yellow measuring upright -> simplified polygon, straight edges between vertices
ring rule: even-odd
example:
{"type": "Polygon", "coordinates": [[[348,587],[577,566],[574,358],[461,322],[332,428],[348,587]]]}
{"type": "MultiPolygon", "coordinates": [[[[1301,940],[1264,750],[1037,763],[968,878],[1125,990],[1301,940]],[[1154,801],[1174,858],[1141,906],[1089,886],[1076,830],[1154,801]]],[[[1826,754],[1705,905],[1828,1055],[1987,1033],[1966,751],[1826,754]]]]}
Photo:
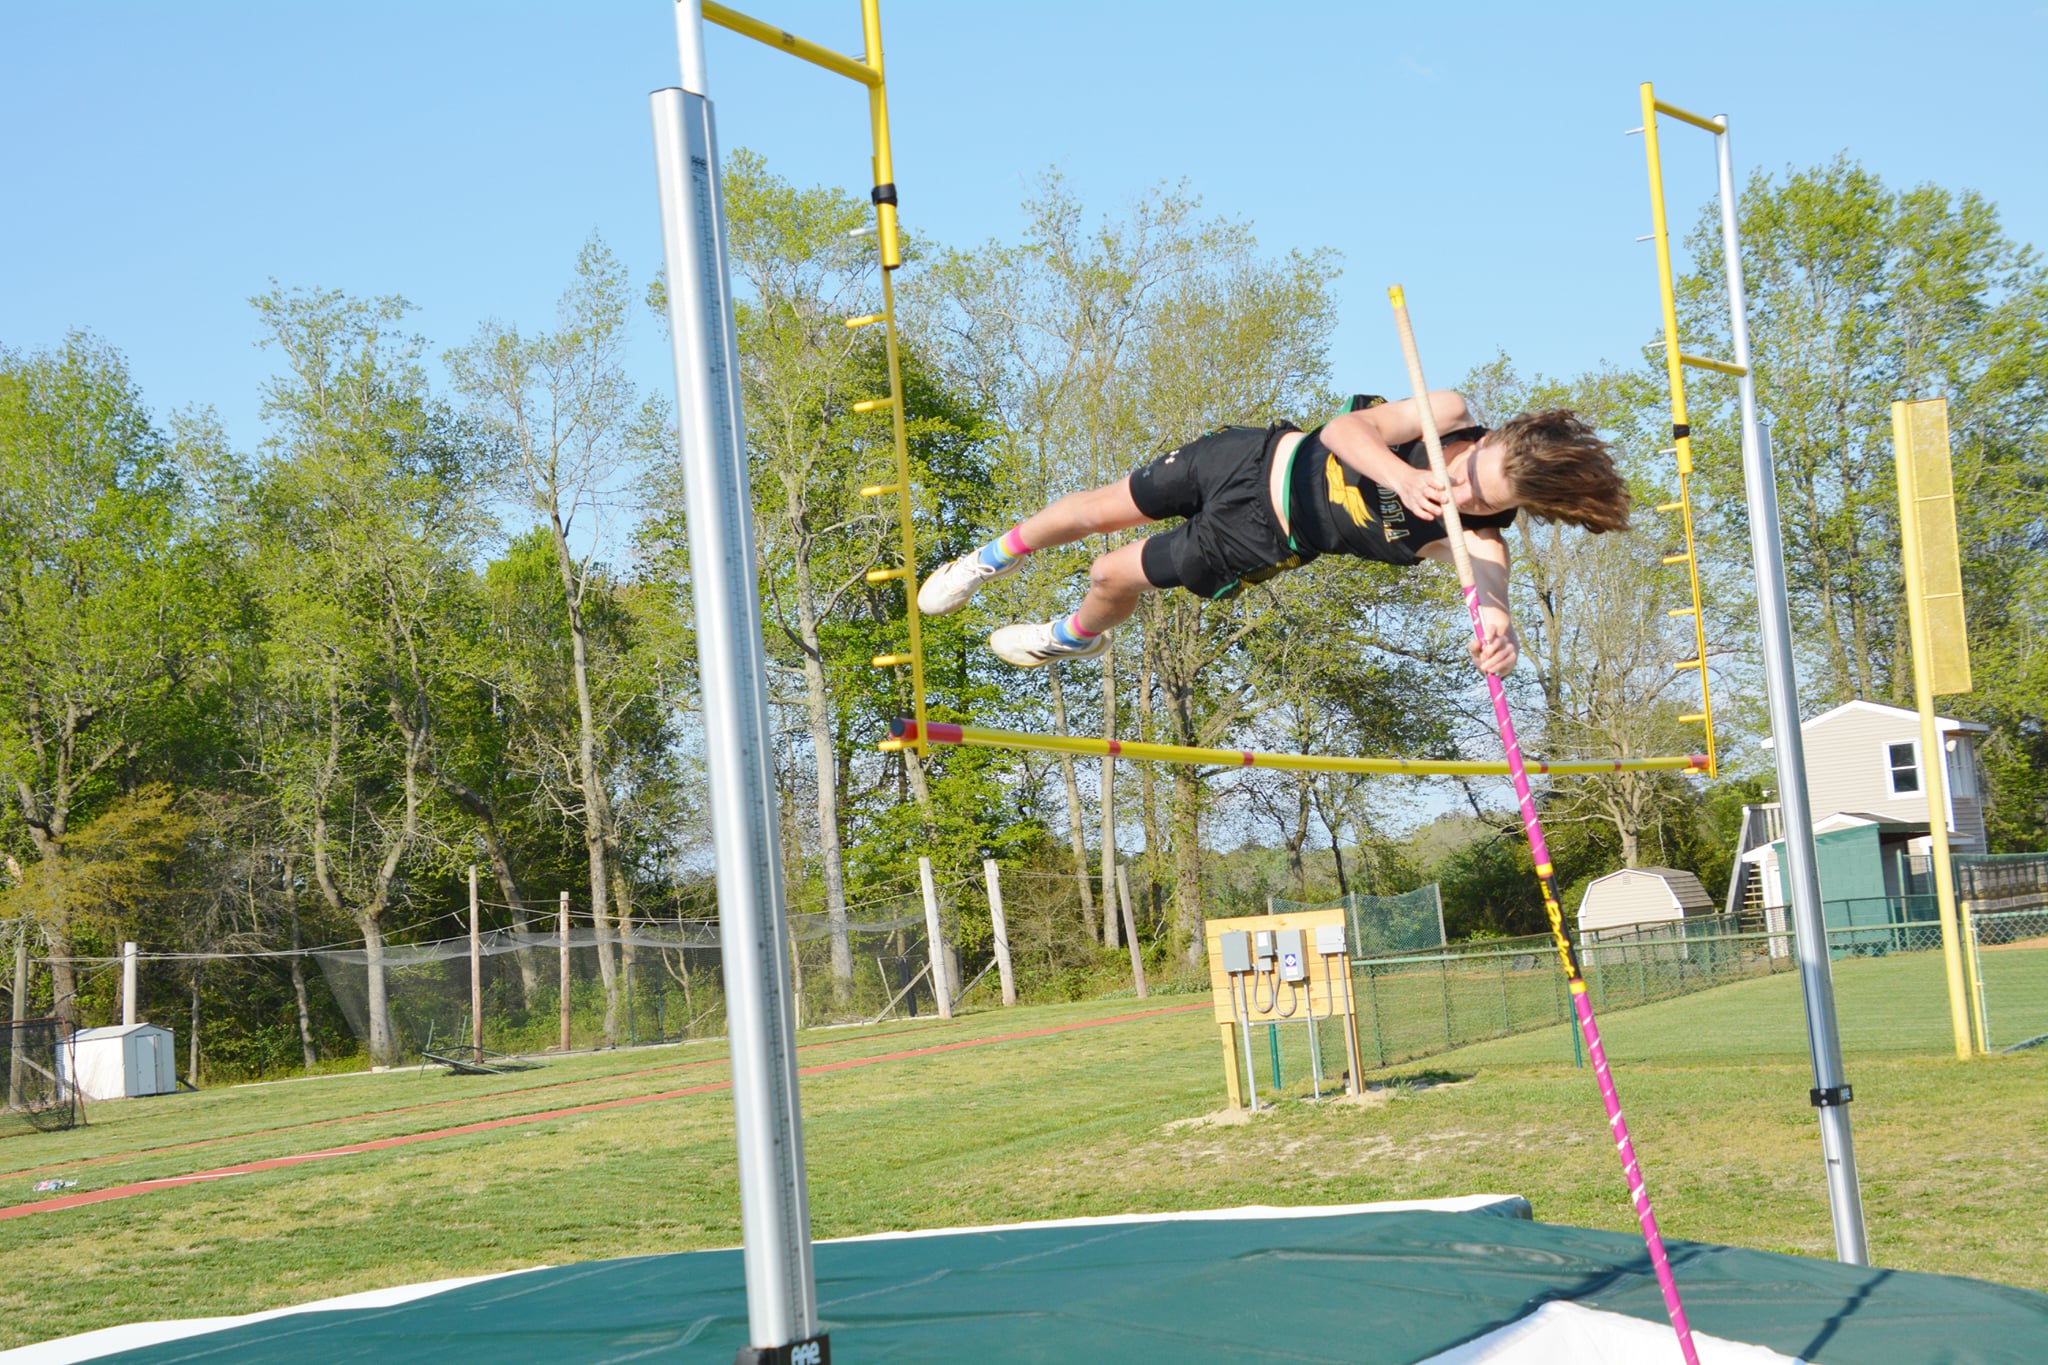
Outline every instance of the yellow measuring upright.
{"type": "MultiPolygon", "coordinates": [[[[870,662],[877,668],[908,669],[912,713],[923,736],[926,704],[921,622],[916,600],[918,585],[913,489],[907,440],[892,273],[902,264],[897,216],[898,196],[894,181],[878,0],[860,0],[865,54],[852,58],[711,0],[702,0],[703,19],[863,85],[868,93],[873,185],[870,196],[875,209],[882,292],[882,311],[844,320],[848,329],[883,324],[890,393],[852,403],[855,414],[888,410],[892,424],[895,459],[894,481],[860,487],[861,497],[893,497],[899,529],[900,564],[867,573],[870,583],[901,582],[905,588],[906,648],[877,654],[870,662]]],[[[925,751],[922,737],[885,744],[886,749],[925,751]]]]}
{"type": "Polygon", "coordinates": [[[1656,99],[1651,82],[1640,84],[1642,134],[1645,140],[1652,212],[1652,237],[1655,247],[1662,313],[1663,348],[1670,394],[1671,426],[1677,477],[1677,498],[1657,506],[1657,512],[1677,515],[1683,547],[1664,556],[1664,563],[1686,565],[1691,606],[1673,610],[1671,616],[1691,616],[1693,656],[1674,663],[1674,669],[1696,671],[1700,688],[1700,710],[1680,716],[1682,722],[1702,725],[1708,776],[1716,774],[1718,760],[1706,650],[1696,536],[1690,496],[1693,462],[1683,374],[1688,366],[1740,378],[1748,376],[1748,366],[1685,352],[1680,343],[1657,121],[1660,114],[1720,136],[1727,132],[1724,120],[1704,117],[1656,99]]]}
{"type": "MultiPolygon", "coordinates": [[[[1950,442],[1945,398],[1892,404],[1893,436],[1901,518],[1902,569],[1907,598],[1916,706],[1920,720],[1923,785],[1928,804],[1932,864],[1957,1058],[1967,1060],[1972,1054],[1969,1000],[1981,998],[1981,986],[1965,978],[1976,973],[1976,955],[1967,951],[1956,903],[1948,829],[1948,774],[1945,747],[1934,710],[1933,696],[1970,691],[1971,682],[1955,521],[1950,442]]],[[[1976,1037],[1979,1048],[1986,1045],[1980,1010],[1976,1037]]]]}

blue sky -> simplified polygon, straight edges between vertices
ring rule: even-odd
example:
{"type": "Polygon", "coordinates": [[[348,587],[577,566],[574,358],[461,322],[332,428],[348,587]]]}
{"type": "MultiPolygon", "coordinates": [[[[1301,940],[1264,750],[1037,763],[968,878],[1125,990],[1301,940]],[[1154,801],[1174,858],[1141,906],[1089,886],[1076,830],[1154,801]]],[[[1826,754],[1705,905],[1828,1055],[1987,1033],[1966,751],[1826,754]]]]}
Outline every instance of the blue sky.
{"type": "MultiPolygon", "coordinates": [[[[1928,180],[1989,195],[2018,239],[2048,239],[2048,192],[2039,151],[2048,6],[1733,3],[1716,22],[1705,6],[1224,4],[1048,0],[1033,5],[884,0],[884,30],[905,221],[952,244],[1013,235],[1033,177],[1057,166],[1089,203],[1115,207],[1157,182],[1185,179],[1212,210],[1247,218],[1270,248],[1339,248],[1346,318],[1332,344],[1341,386],[1401,386],[1384,285],[1407,284],[1432,378],[1444,383],[1502,348],[1527,369],[1563,373],[1626,356],[1655,331],[1642,149],[1634,137],[1636,82],[1650,77],[1669,100],[1732,118],[1739,169],[1806,167],[1846,150],[1898,187],[1928,180]]],[[[665,0],[543,5],[522,0],[161,5],[10,0],[0,61],[0,118],[11,131],[0,238],[0,345],[37,349],[86,326],[125,350],[154,409],[213,404],[245,450],[259,439],[258,384],[268,370],[245,299],[268,281],[406,295],[435,350],[464,341],[484,318],[545,326],[582,240],[600,231],[643,280],[659,254],[646,93],[676,80],[670,9],[665,0]]],[[[709,70],[725,145],[754,147],[789,179],[865,187],[867,149],[861,92],[851,84],[714,28],[709,70]]],[[[747,0],[752,12],[849,53],[860,49],[856,0],[747,0]]],[[[1688,223],[1713,189],[1708,137],[1676,127],[1666,137],[1675,223],[1688,223]]],[[[634,354],[643,383],[667,388],[666,350],[648,325],[634,354]]]]}

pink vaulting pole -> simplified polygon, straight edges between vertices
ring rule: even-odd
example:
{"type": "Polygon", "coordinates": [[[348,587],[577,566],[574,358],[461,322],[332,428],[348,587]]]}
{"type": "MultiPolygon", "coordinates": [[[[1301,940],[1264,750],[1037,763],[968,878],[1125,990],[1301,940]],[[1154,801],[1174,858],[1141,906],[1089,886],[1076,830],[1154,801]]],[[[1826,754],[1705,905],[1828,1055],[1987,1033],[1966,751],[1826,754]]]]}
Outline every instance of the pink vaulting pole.
{"type": "MultiPolygon", "coordinates": [[[[1554,943],[1568,977],[1570,999],[1591,1061],[1632,1203],[1686,1365],[1700,1365],[1691,1331],[1632,1143],[1584,981],[1564,926],[1550,859],[1501,678],[1487,674],[1487,684],[1539,882],[1554,943]]],[[[1389,292],[1432,470],[1449,490],[1448,472],[1403,293],[1397,284],[1389,292]]],[[[1478,591],[1455,502],[1444,508],[1447,536],[1477,642],[1483,647],[1486,641],[1478,591]]]]}

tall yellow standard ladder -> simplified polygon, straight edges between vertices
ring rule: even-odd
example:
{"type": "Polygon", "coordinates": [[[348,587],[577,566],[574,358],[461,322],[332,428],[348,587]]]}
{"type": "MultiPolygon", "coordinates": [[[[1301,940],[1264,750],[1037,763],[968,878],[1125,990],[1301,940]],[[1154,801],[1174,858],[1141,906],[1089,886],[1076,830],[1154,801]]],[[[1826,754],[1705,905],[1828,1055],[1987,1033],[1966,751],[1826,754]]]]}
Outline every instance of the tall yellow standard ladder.
{"type": "Polygon", "coordinates": [[[1640,84],[1642,128],[1646,148],[1655,250],[1661,299],[1663,347],[1669,386],[1673,446],[1665,451],[1676,458],[1677,497],[1656,506],[1659,514],[1677,514],[1683,547],[1663,556],[1665,565],[1684,564],[1688,577],[1691,606],[1670,610],[1670,617],[1692,619],[1692,657],[1674,663],[1674,669],[1695,671],[1699,681],[1700,709],[1680,716],[1680,722],[1703,726],[1707,776],[1717,773],[1717,758],[1694,518],[1690,497],[1693,464],[1683,371],[1689,367],[1742,378],[1748,374],[1746,366],[1683,351],[1679,334],[1657,120],[1660,114],[1720,136],[1726,132],[1724,121],[1706,118],[1657,99],[1650,82],[1640,84]]]}
{"type": "MultiPolygon", "coordinates": [[[[869,583],[901,582],[905,589],[906,642],[903,649],[874,655],[872,663],[876,668],[908,669],[912,708],[919,737],[924,733],[926,702],[920,614],[917,605],[918,579],[914,506],[892,275],[901,259],[878,4],[880,0],[861,0],[865,55],[849,57],[710,0],[702,0],[704,19],[863,85],[867,89],[872,147],[872,200],[882,273],[882,311],[844,320],[849,330],[879,324],[884,327],[889,393],[852,403],[853,413],[889,411],[894,439],[895,477],[889,482],[860,487],[863,498],[893,497],[899,529],[900,564],[867,572],[869,583]]],[[[885,740],[882,749],[925,751],[922,737],[885,740]]]]}

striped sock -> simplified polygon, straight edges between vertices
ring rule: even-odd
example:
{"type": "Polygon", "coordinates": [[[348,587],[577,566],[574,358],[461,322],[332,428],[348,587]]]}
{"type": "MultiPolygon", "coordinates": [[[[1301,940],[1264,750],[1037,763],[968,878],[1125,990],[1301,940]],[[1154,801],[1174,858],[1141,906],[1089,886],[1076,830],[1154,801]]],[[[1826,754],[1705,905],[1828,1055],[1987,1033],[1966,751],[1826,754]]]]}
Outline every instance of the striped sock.
{"type": "Polygon", "coordinates": [[[1089,632],[1079,625],[1077,612],[1052,623],[1052,632],[1055,640],[1065,648],[1079,648],[1096,639],[1101,632],[1089,632]]]}
{"type": "Polygon", "coordinates": [[[983,567],[999,571],[1011,568],[1031,552],[1031,548],[1025,545],[1018,533],[1018,528],[1013,527],[1002,535],[984,545],[977,554],[983,567]]]}

